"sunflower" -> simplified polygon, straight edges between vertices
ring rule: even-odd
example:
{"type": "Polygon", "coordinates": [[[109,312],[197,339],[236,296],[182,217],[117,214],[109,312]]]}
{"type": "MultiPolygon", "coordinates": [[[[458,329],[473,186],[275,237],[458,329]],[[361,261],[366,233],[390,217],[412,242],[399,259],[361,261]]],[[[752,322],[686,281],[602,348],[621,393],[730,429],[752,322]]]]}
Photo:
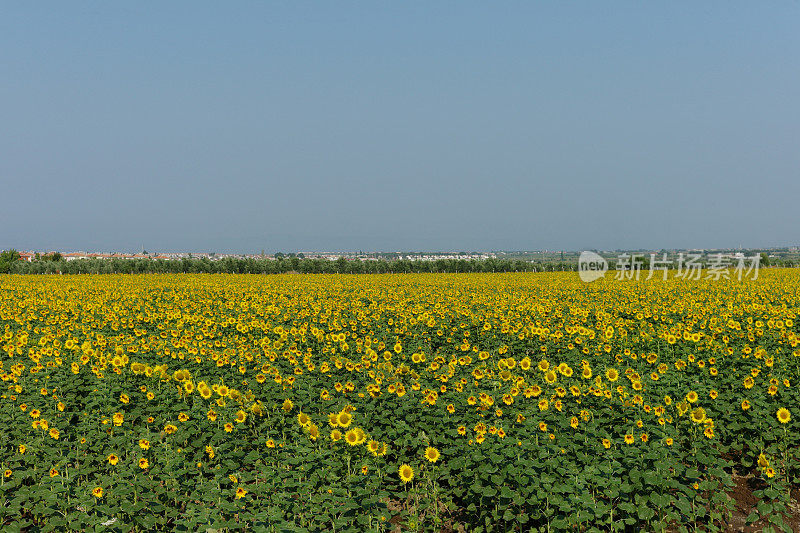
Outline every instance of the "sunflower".
{"type": "Polygon", "coordinates": [[[758,466],[763,469],[769,466],[769,461],[766,457],[763,452],[761,454],[760,452],[757,462],[758,466]]]}
{"type": "Polygon", "coordinates": [[[357,444],[361,444],[365,443],[367,439],[367,435],[362,428],[356,428],[354,429],[357,435],[357,444]]]}
{"type": "Polygon", "coordinates": [[[407,464],[404,464],[399,467],[399,471],[398,471],[400,479],[405,483],[409,482],[413,479],[414,475],[414,471],[413,471],[412,467],[407,464]]]}
{"type": "Polygon", "coordinates": [[[103,497],[104,492],[102,487],[95,487],[92,491],[92,495],[97,498],[99,499],[103,497]]]}
{"type": "Polygon", "coordinates": [[[235,497],[237,498],[235,499],[240,499],[244,497],[247,493],[248,491],[242,487],[241,486],[237,488],[235,497]]]}
{"type": "Polygon", "coordinates": [[[690,416],[692,421],[696,423],[701,423],[705,421],[707,417],[706,412],[701,406],[692,410],[690,416]]]}
{"type": "Polygon", "coordinates": [[[380,442],[374,440],[370,440],[367,444],[368,449],[373,455],[377,456],[381,446],[380,447],[380,442]]]}
{"type": "Polygon", "coordinates": [[[611,447],[611,443],[610,439],[606,438],[605,438],[601,441],[604,448],[608,449],[611,447]]]}
{"type": "Polygon", "coordinates": [[[791,415],[789,410],[785,408],[779,408],[776,414],[777,418],[780,423],[784,424],[788,423],[791,419],[791,415]]]}
{"type": "Polygon", "coordinates": [[[112,453],[107,458],[108,462],[112,465],[116,465],[119,461],[119,457],[112,453]]]}
{"type": "Polygon", "coordinates": [[[209,388],[205,382],[201,382],[199,383],[198,384],[197,389],[203,399],[207,399],[211,398],[213,391],[209,388]]]}
{"type": "Polygon", "coordinates": [[[145,450],[149,449],[150,445],[150,443],[148,440],[144,439],[140,439],[138,443],[140,448],[144,450],[145,450]]]}
{"type": "Polygon", "coordinates": [[[149,463],[147,459],[145,458],[141,458],[138,463],[138,466],[143,470],[148,468],[149,467],[149,463]]]}
{"type": "Polygon", "coordinates": [[[301,411],[301,412],[298,413],[297,418],[298,423],[302,426],[305,427],[311,423],[311,420],[309,416],[301,411]]]}
{"type": "Polygon", "coordinates": [[[58,440],[60,436],[60,434],[59,430],[55,428],[51,428],[49,431],[49,433],[50,437],[56,440],[58,440]]]}
{"type": "Polygon", "coordinates": [[[350,430],[346,432],[345,437],[346,442],[352,446],[356,446],[358,443],[359,439],[359,435],[357,431],[354,430],[350,430]]]}
{"type": "Polygon", "coordinates": [[[749,401],[745,399],[741,402],[741,406],[742,410],[749,410],[751,407],[751,405],[749,401]]]}
{"type": "Polygon", "coordinates": [[[433,463],[437,462],[440,457],[440,452],[434,447],[428,447],[426,449],[424,455],[429,462],[433,463]]]}
{"type": "Polygon", "coordinates": [[[346,411],[341,411],[337,417],[338,425],[343,428],[348,428],[352,421],[352,415],[346,411]]]}
{"type": "Polygon", "coordinates": [[[624,438],[625,443],[628,444],[633,444],[634,440],[635,440],[633,435],[631,434],[626,434],[624,438]]]}
{"type": "Polygon", "coordinates": [[[19,454],[25,454],[27,449],[26,445],[22,444],[21,446],[20,444],[18,448],[19,454]]]}
{"type": "Polygon", "coordinates": [[[698,393],[694,391],[690,391],[686,396],[686,400],[690,403],[695,403],[698,399],[699,398],[698,393]]]}
{"type": "Polygon", "coordinates": [[[3,474],[4,477],[7,478],[11,477],[12,473],[13,472],[9,469],[6,469],[3,474]]]}
{"type": "Polygon", "coordinates": [[[242,410],[238,410],[236,414],[236,422],[238,423],[242,423],[246,420],[247,414],[246,412],[242,410]]]}
{"type": "Polygon", "coordinates": [[[49,476],[52,477],[50,478],[58,476],[59,474],[58,470],[54,468],[51,468],[49,472],[49,476]]]}

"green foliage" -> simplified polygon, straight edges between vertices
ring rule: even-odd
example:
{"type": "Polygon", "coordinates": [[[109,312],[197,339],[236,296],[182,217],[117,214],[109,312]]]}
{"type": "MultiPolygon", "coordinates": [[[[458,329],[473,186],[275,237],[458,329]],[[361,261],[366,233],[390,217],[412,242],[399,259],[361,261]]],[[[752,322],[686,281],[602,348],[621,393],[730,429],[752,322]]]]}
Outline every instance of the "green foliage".
{"type": "Polygon", "coordinates": [[[20,259],[20,253],[13,249],[9,249],[11,250],[6,250],[0,253],[0,273],[6,273],[10,272],[12,268],[20,259]]]}
{"type": "Polygon", "coordinates": [[[481,260],[441,259],[433,261],[387,260],[368,260],[340,258],[334,261],[316,258],[305,258],[300,254],[287,256],[277,252],[275,259],[237,258],[229,257],[213,261],[206,258],[185,258],[178,260],[148,259],[79,259],[66,262],[59,254],[43,256],[42,260],[30,263],[19,261],[10,263],[3,272],[12,272],[22,274],[50,274],[60,272],[66,274],[90,274],[113,273],[133,274],[150,273],[227,273],[278,274],[291,272],[306,273],[351,274],[374,273],[450,273],[562,271],[575,269],[575,265],[566,263],[553,263],[545,264],[516,260],[485,259],[481,260]]]}

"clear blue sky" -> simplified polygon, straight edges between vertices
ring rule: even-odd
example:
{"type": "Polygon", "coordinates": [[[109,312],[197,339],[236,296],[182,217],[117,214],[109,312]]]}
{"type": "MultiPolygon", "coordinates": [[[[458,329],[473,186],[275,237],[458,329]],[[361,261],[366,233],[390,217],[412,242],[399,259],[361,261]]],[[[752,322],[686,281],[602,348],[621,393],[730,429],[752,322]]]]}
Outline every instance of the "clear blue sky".
{"type": "Polygon", "coordinates": [[[780,2],[366,2],[2,2],[0,10],[0,248],[129,251],[138,249],[234,252],[334,250],[474,250],[769,246],[800,245],[800,1],[780,2]]]}

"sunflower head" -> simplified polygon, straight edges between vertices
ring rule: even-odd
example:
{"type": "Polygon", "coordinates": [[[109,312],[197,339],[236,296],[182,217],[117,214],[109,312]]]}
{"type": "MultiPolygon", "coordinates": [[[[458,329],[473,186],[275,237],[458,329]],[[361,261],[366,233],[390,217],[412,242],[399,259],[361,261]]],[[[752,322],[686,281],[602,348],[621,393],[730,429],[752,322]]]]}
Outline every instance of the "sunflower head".
{"type": "Polygon", "coordinates": [[[440,452],[434,447],[428,446],[425,451],[425,457],[429,462],[434,463],[440,458],[440,452]]]}
{"type": "Polygon", "coordinates": [[[344,428],[346,428],[351,424],[352,420],[352,416],[348,411],[343,411],[338,414],[337,419],[338,425],[344,428]]]}
{"type": "Polygon", "coordinates": [[[697,407],[691,411],[691,415],[690,416],[693,422],[698,423],[703,423],[706,419],[706,414],[705,410],[701,407],[697,407]]]}
{"type": "Polygon", "coordinates": [[[414,476],[414,472],[411,466],[404,464],[400,466],[398,473],[400,478],[404,483],[408,483],[412,480],[414,476]]]}
{"type": "Polygon", "coordinates": [[[352,446],[356,446],[359,442],[359,435],[357,431],[353,430],[349,430],[345,435],[345,441],[352,446]]]}

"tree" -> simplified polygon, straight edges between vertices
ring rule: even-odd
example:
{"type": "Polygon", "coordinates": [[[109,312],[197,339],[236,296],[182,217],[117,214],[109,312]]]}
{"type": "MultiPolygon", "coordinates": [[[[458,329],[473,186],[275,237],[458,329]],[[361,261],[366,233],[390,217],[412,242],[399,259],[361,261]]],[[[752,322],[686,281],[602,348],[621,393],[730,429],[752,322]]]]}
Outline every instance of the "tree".
{"type": "Polygon", "coordinates": [[[336,272],[340,274],[345,273],[347,273],[347,261],[345,257],[341,256],[335,261],[336,268],[336,272]]]}
{"type": "Polygon", "coordinates": [[[14,249],[9,249],[11,250],[6,250],[0,253],[0,273],[8,273],[11,269],[12,265],[19,261],[21,257],[19,253],[14,249]]]}

